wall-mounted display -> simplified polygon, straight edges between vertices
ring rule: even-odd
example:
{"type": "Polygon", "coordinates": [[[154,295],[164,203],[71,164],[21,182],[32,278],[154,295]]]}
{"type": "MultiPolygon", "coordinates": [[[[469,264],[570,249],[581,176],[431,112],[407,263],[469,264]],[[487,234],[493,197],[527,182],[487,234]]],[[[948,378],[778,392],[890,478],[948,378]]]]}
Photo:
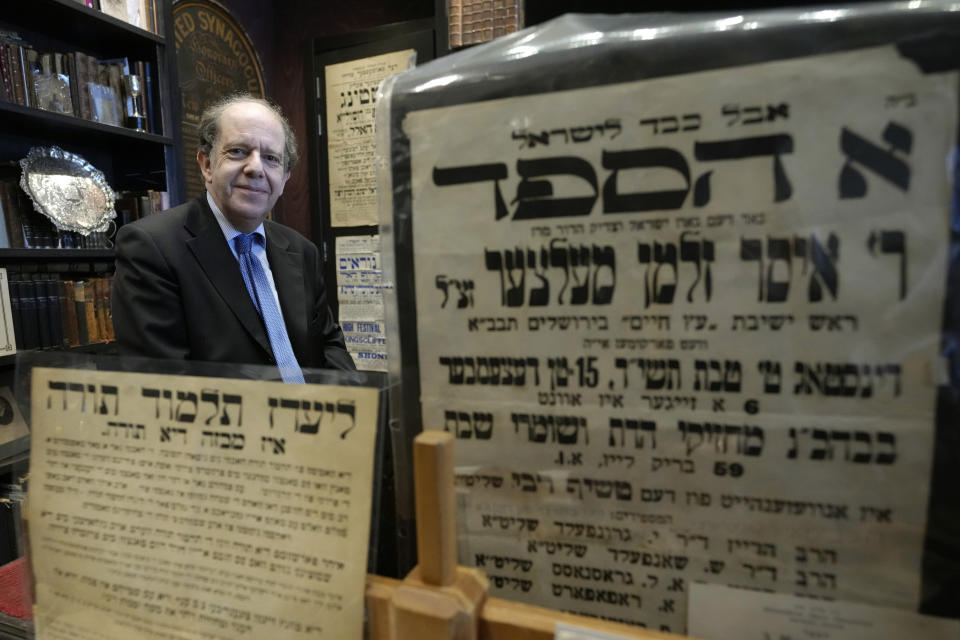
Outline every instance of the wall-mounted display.
{"type": "Polygon", "coordinates": [[[204,109],[216,100],[236,92],[246,92],[258,98],[265,96],[262,66],[249,36],[226,8],[214,0],[179,0],[173,7],[175,41],[181,97],[181,120],[187,197],[195,197],[205,193],[202,179],[196,164],[199,119],[204,109]]]}

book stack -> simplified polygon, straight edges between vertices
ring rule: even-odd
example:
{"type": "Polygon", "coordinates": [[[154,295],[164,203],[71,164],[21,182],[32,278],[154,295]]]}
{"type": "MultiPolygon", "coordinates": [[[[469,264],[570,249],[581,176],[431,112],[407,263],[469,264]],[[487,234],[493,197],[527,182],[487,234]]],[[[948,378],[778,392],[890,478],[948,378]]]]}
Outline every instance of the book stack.
{"type": "Polygon", "coordinates": [[[58,229],[51,220],[36,210],[28,195],[20,187],[16,176],[0,176],[0,216],[4,224],[0,224],[0,248],[66,248],[99,249],[112,247],[112,232],[95,232],[88,235],[58,229]]]}
{"type": "Polygon", "coordinates": [[[448,18],[449,46],[452,48],[491,41],[495,38],[521,29],[523,25],[522,14],[522,0],[448,0],[448,18]]]}
{"type": "Polygon", "coordinates": [[[163,18],[161,0],[74,0],[79,4],[102,11],[104,13],[127,23],[157,34],[163,34],[163,18]]]}
{"type": "Polygon", "coordinates": [[[57,273],[9,273],[9,292],[3,294],[9,296],[12,322],[17,350],[70,347],[112,341],[114,337],[110,300],[112,274],[71,279],[57,273]]]}
{"type": "Polygon", "coordinates": [[[139,219],[143,217],[169,208],[169,198],[167,192],[151,190],[131,191],[118,192],[115,206],[117,213],[117,225],[121,226],[139,219]]]}
{"type": "Polygon", "coordinates": [[[128,58],[98,59],[81,51],[59,52],[44,52],[34,47],[15,32],[0,30],[0,101],[54,112],[112,125],[159,133],[153,101],[153,84],[151,63],[132,60],[128,58]]]}

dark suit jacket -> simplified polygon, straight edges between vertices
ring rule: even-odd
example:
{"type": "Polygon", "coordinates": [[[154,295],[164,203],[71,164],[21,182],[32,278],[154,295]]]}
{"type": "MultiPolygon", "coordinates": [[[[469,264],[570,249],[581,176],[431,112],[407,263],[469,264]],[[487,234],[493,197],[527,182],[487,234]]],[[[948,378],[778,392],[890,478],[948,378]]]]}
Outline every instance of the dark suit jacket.
{"type": "MultiPolygon", "coordinates": [[[[122,355],[234,363],[275,364],[266,331],[244,284],[238,264],[204,196],[190,202],[121,227],[116,238],[116,270],[112,291],[112,312],[116,335],[122,355]]],[[[294,230],[270,221],[265,221],[266,251],[293,351],[302,367],[355,368],[345,346],[342,332],[329,311],[317,247],[294,230]]]]}

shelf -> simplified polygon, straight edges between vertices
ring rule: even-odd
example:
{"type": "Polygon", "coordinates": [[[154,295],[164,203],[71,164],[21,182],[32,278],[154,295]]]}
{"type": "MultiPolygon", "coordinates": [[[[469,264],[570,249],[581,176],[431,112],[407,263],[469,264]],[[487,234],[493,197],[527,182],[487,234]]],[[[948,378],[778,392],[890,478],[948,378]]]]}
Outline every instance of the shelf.
{"type": "Polygon", "coordinates": [[[95,51],[106,57],[129,56],[154,59],[156,46],[165,44],[163,37],[112,17],[100,11],[85,7],[74,0],[4,0],[0,20],[15,29],[40,33],[47,37],[66,42],[77,48],[95,51]]]}
{"type": "MultiPolygon", "coordinates": [[[[53,353],[61,352],[66,353],[82,353],[104,355],[117,355],[118,351],[118,344],[114,341],[109,342],[100,342],[84,345],[66,348],[58,347],[22,350],[18,353],[28,353],[32,352],[53,353]]],[[[0,367],[5,367],[15,364],[17,353],[0,356],[0,367]]]]}
{"type": "Polygon", "coordinates": [[[0,265],[6,262],[13,261],[64,261],[79,260],[84,261],[107,260],[112,261],[114,257],[114,249],[69,249],[35,248],[33,249],[0,249],[0,265]]]}
{"type": "Polygon", "coordinates": [[[48,135],[64,134],[74,137],[84,136],[104,142],[104,135],[116,137],[115,143],[119,144],[127,140],[133,140],[139,143],[149,143],[161,146],[174,144],[173,138],[151,133],[139,132],[132,129],[110,125],[67,115],[0,101],[0,117],[4,121],[0,128],[6,130],[28,130],[36,133],[38,128],[48,135]]]}

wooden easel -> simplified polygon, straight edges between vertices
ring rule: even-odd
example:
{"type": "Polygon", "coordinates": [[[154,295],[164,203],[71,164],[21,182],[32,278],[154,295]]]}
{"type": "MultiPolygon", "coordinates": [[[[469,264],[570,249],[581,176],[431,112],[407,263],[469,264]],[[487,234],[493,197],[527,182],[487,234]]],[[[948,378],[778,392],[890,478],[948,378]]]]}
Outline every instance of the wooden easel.
{"type": "Polygon", "coordinates": [[[483,572],[477,569],[457,566],[453,458],[453,438],[448,432],[428,431],[420,434],[414,441],[414,472],[419,564],[402,581],[368,574],[366,590],[370,640],[552,640],[557,622],[636,640],[667,640],[678,636],[489,597],[489,581],[483,572]]]}

